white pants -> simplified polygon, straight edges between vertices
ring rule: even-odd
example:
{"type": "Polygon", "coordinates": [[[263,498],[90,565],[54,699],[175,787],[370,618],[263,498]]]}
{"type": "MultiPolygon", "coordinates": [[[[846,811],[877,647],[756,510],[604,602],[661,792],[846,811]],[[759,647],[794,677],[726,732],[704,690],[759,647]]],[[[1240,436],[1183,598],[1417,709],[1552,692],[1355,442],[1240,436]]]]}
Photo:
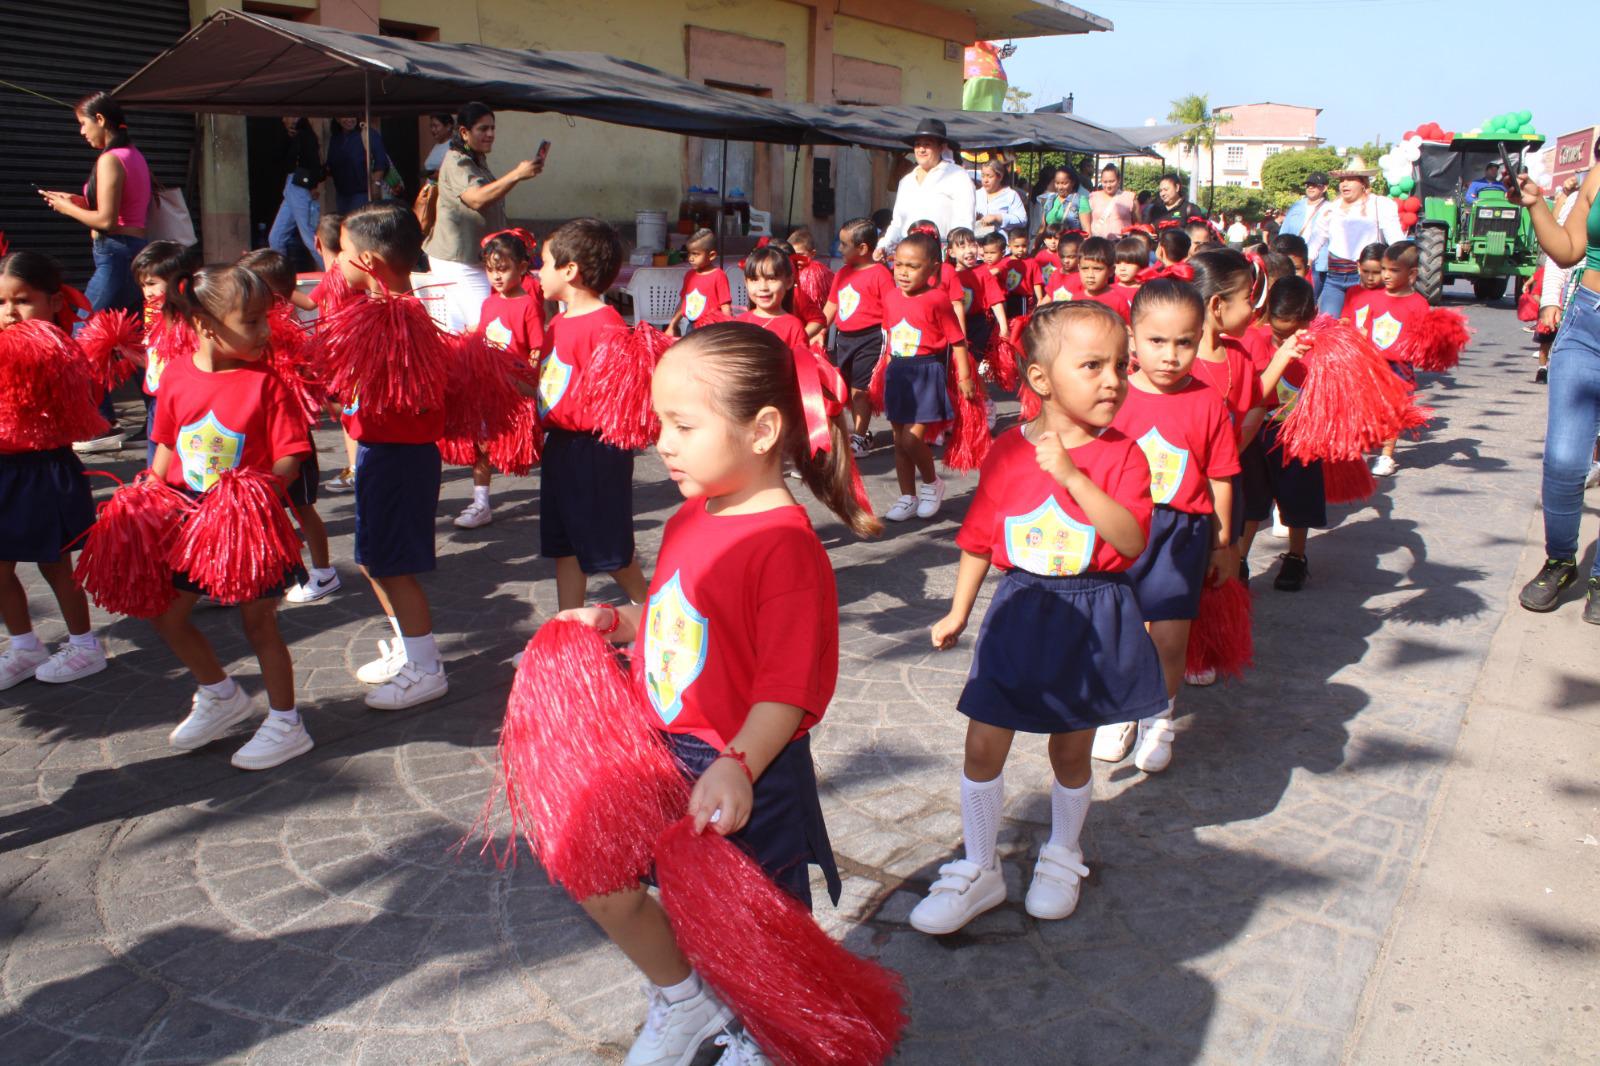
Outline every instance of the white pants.
{"type": "Polygon", "coordinates": [[[484,267],[480,264],[466,264],[430,257],[431,274],[427,283],[434,287],[419,293],[433,312],[441,327],[451,332],[467,332],[477,327],[483,302],[492,292],[484,267]]]}

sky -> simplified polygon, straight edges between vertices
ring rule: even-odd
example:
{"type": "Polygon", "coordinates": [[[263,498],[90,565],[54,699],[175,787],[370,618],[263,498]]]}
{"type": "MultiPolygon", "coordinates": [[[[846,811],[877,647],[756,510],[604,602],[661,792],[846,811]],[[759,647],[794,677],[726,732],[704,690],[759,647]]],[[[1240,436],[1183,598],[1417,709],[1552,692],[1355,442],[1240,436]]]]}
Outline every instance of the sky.
{"type": "Polygon", "coordinates": [[[1269,101],[1322,108],[1316,132],[1334,146],[1358,145],[1374,139],[1393,140],[1416,125],[1437,120],[1445,129],[1465,131],[1504,111],[1531,110],[1535,129],[1548,138],[1600,122],[1600,90],[1588,65],[1600,37],[1600,2],[1572,0],[1562,4],[1499,0],[1073,0],[1073,4],[1110,20],[1116,28],[1110,33],[1017,40],[1018,51],[1004,63],[1011,84],[1032,93],[1030,109],[1074,93],[1076,113],[1107,126],[1137,126],[1152,118],[1164,123],[1172,100],[1190,93],[1207,93],[1213,106],[1269,101]],[[1551,73],[1559,62],[1571,72],[1565,78],[1551,73]]]}

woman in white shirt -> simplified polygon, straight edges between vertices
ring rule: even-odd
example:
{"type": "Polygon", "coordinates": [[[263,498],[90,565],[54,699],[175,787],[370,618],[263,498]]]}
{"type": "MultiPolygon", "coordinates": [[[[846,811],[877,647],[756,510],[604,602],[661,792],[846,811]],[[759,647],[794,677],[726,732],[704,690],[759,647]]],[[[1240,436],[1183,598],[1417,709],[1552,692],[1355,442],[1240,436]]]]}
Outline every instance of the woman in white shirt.
{"type": "Polygon", "coordinates": [[[976,195],[976,235],[980,237],[997,230],[1004,232],[1016,227],[1026,227],[1028,220],[1026,207],[1021,196],[1008,182],[1009,168],[1002,161],[991,159],[982,165],[980,173],[981,186],[976,195]]]}
{"type": "Polygon", "coordinates": [[[875,250],[875,258],[885,261],[916,220],[931,220],[938,228],[941,239],[954,227],[972,228],[975,215],[975,188],[967,172],[945,156],[957,147],[949,139],[944,122],[936,119],[924,119],[909,139],[917,166],[899,182],[891,221],[875,250]]]}
{"type": "Polygon", "coordinates": [[[1328,252],[1327,274],[1318,302],[1319,310],[1337,318],[1342,312],[1347,290],[1359,284],[1358,263],[1361,249],[1374,242],[1394,243],[1405,238],[1395,201],[1371,194],[1370,180],[1378,171],[1366,168],[1358,156],[1347,169],[1329,174],[1338,183],[1339,199],[1317,215],[1312,225],[1307,260],[1314,263],[1324,247],[1328,252]]]}

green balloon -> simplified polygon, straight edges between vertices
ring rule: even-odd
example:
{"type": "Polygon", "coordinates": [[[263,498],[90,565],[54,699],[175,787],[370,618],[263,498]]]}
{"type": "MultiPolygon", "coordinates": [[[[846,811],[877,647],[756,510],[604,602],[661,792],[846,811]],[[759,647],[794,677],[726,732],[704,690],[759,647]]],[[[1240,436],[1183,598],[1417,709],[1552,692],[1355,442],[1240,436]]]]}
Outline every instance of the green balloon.
{"type": "Polygon", "coordinates": [[[1520,125],[1527,125],[1531,123],[1532,114],[1531,111],[1525,109],[1517,112],[1517,118],[1520,125]]]}
{"type": "Polygon", "coordinates": [[[1408,194],[1414,189],[1415,185],[1414,179],[1410,177],[1405,177],[1399,184],[1398,188],[1404,194],[1408,194]]]}
{"type": "Polygon", "coordinates": [[[1495,116],[1487,120],[1482,129],[1487,133],[1494,133],[1500,131],[1503,127],[1503,121],[1501,117],[1495,116]]]}
{"type": "Polygon", "coordinates": [[[1516,131],[1517,134],[1525,136],[1534,132],[1530,123],[1522,123],[1516,131]]]}

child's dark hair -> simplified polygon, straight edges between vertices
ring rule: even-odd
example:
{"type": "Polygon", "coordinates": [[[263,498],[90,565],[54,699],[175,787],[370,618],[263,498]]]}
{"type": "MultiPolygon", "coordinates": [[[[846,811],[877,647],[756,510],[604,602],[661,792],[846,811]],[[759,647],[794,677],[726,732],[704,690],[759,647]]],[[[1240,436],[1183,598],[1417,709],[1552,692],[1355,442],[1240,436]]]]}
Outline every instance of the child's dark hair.
{"type": "Polygon", "coordinates": [[[502,232],[494,235],[481,245],[481,259],[487,266],[495,257],[503,257],[514,266],[527,265],[531,260],[531,252],[527,244],[516,233],[502,232]]]}
{"type": "Polygon", "coordinates": [[[816,245],[814,237],[808,229],[801,227],[792,230],[788,237],[788,242],[793,249],[809,254],[815,251],[816,245]]]}
{"type": "Polygon", "coordinates": [[[184,319],[193,327],[202,315],[218,322],[232,310],[264,311],[271,306],[275,296],[270,285],[262,276],[246,266],[237,263],[208,265],[182,277],[170,288],[163,306],[163,312],[184,319]]]}
{"type": "Polygon", "coordinates": [[[718,242],[716,233],[711,229],[703,227],[694,231],[688,238],[685,244],[686,252],[696,252],[714,250],[718,242]]]}
{"type": "Polygon", "coordinates": [[[340,231],[343,221],[343,215],[336,213],[329,213],[321,216],[315,231],[315,238],[325,253],[336,254],[341,250],[340,231]]]}
{"type": "Polygon", "coordinates": [[[347,235],[354,251],[371,253],[379,258],[391,269],[399,273],[409,273],[414,269],[420,255],[423,238],[420,225],[410,207],[396,201],[380,201],[363,205],[345,215],[341,221],[342,232],[347,235]]]}
{"type": "Polygon", "coordinates": [[[793,313],[795,306],[795,274],[790,252],[778,242],[773,242],[764,247],[753,250],[744,260],[744,275],[747,281],[758,278],[775,278],[789,283],[780,305],[783,311],[793,313]]]}
{"type": "Polygon", "coordinates": [[[910,234],[902,240],[900,244],[920,251],[929,263],[937,263],[939,259],[939,240],[935,235],[919,232],[910,234]]]}
{"type": "Polygon", "coordinates": [[[1359,254],[1357,262],[1380,262],[1384,259],[1388,245],[1383,242],[1373,242],[1363,247],[1359,254]]]}
{"type": "Polygon", "coordinates": [[[1241,291],[1249,291],[1253,285],[1255,274],[1251,264],[1240,251],[1224,248],[1208,248],[1187,261],[1194,271],[1193,283],[1203,302],[1208,305],[1213,298],[1231,296],[1241,291]]]}
{"type": "Polygon", "coordinates": [[[841,227],[841,234],[847,246],[852,247],[863,245],[875,247],[881,235],[871,218],[859,217],[846,221],[841,227]]]}
{"type": "Polygon", "coordinates": [[[1173,226],[1162,230],[1157,239],[1157,244],[1170,263],[1182,262],[1188,258],[1192,245],[1189,235],[1180,227],[1173,226]]]}
{"type": "Polygon", "coordinates": [[[1246,244],[1240,249],[1248,255],[1253,254],[1264,259],[1269,254],[1271,250],[1265,242],[1257,240],[1246,244]]]}
{"type": "Polygon", "coordinates": [[[1271,319],[1308,323],[1316,316],[1317,303],[1313,286],[1301,276],[1291,275],[1275,281],[1269,292],[1267,302],[1267,315],[1271,319]]]}
{"type": "Polygon", "coordinates": [[[1143,314],[1159,308],[1176,306],[1190,310],[1196,317],[1197,327],[1203,327],[1205,314],[1205,303],[1194,286],[1177,278],[1167,277],[1154,279],[1141,286],[1133,301],[1130,317],[1132,323],[1137,324],[1143,314]]]}
{"type": "Polygon", "coordinates": [[[827,419],[831,448],[813,455],[809,442],[807,421],[794,360],[811,356],[796,353],[774,333],[749,323],[725,322],[697,329],[679,343],[692,346],[697,370],[713,382],[712,401],[731,422],[748,426],[763,408],[773,407],[781,414],[783,427],[780,449],[783,458],[792,464],[815,496],[860,536],[880,533],[882,525],[855,495],[853,462],[848,436],[836,419],[827,419]]]}
{"type": "Polygon", "coordinates": [[[1295,275],[1295,264],[1289,256],[1278,252],[1268,252],[1264,258],[1266,276],[1268,285],[1282,278],[1295,275]]]}
{"type": "Polygon", "coordinates": [[[0,257],[0,277],[10,277],[18,279],[25,285],[51,296],[60,293],[64,285],[61,267],[51,256],[28,250],[19,250],[0,257]]]}
{"type": "Polygon", "coordinates": [[[1304,238],[1297,234],[1281,233],[1271,242],[1271,251],[1303,260],[1309,259],[1309,250],[1304,238]]]}
{"type": "Polygon", "coordinates": [[[1058,223],[1045,223],[1035,232],[1032,248],[1032,252],[1036,254],[1044,248],[1044,243],[1047,238],[1054,238],[1059,239],[1062,226],[1058,223]]]}
{"type": "Polygon", "coordinates": [[[1082,243],[1085,239],[1085,235],[1079,230],[1063,230],[1060,234],[1058,246],[1058,255],[1061,249],[1071,246],[1080,248],[1082,243]]]}
{"type": "Polygon", "coordinates": [[[1035,364],[1045,368],[1061,346],[1063,333],[1074,325],[1092,321],[1125,337],[1127,328],[1119,314],[1108,306],[1092,300],[1075,300],[1044,304],[1029,317],[1021,335],[1022,356],[1020,370],[1023,382],[1028,382],[1027,369],[1035,364]]]}
{"type": "Polygon", "coordinates": [[[1008,244],[1019,240],[1026,244],[1028,237],[1028,232],[1025,226],[1011,227],[1005,231],[1006,240],[1008,244]]]}
{"type": "Polygon", "coordinates": [[[110,132],[107,148],[127,147],[132,141],[126,125],[126,118],[121,106],[107,91],[97,91],[82,97],[74,106],[74,112],[92,117],[98,115],[103,119],[110,132]]]}
{"type": "Polygon", "coordinates": [[[1384,261],[1396,264],[1405,268],[1416,268],[1420,261],[1420,251],[1417,244],[1410,240],[1401,240],[1387,246],[1382,257],[1384,261]]]}
{"type": "Polygon", "coordinates": [[[1080,262],[1098,263],[1110,266],[1115,262],[1115,255],[1113,247],[1110,241],[1102,237],[1091,237],[1083,240],[1079,254],[1080,262]]]}
{"type": "Polygon", "coordinates": [[[1205,222],[1201,220],[1194,220],[1185,224],[1184,229],[1186,233],[1191,236],[1191,242],[1196,232],[1205,233],[1209,238],[1212,234],[1210,226],[1205,222]]]}
{"type": "Polygon", "coordinates": [[[158,239],[147,244],[134,257],[130,266],[134,279],[141,282],[147,278],[156,278],[171,284],[177,277],[192,272],[201,265],[199,245],[186,246],[178,242],[158,239]]]}
{"type": "Polygon", "coordinates": [[[1125,236],[1117,241],[1113,247],[1114,263],[1119,264],[1129,264],[1136,265],[1142,268],[1148,265],[1149,254],[1148,247],[1142,239],[1136,236],[1125,236]]]}
{"type": "Polygon", "coordinates": [[[579,270],[578,280],[583,288],[597,295],[605,292],[615,280],[620,269],[622,257],[622,246],[616,231],[608,224],[598,219],[586,217],[572,220],[557,228],[545,241],[544,252],[554,266],[560,268],[576,263],[579,270]]]}
{"type": "Polygon", "coordinates": [[[997,230],[993,230],[978,239],[978,243],[981,248],[997,248],[1005,249],[1008,243],[1004,234],[997,230]]]}
{"type": "Polygon", "coordinates": [[[946,236],[946,249],[952,249],[957,246],[974,245],[980,244],[973,230],[966,227],[957,227],[950,230],[946,236]]]}
{"type": "Polygon", "coordinates": [[[287,299],[294,292],[296,285],[296,272],[285,256],[272,248],[260,248],[247,252],[238,260],[238,264],[250,270],[262,278],[278,297],[287,299]]]}

